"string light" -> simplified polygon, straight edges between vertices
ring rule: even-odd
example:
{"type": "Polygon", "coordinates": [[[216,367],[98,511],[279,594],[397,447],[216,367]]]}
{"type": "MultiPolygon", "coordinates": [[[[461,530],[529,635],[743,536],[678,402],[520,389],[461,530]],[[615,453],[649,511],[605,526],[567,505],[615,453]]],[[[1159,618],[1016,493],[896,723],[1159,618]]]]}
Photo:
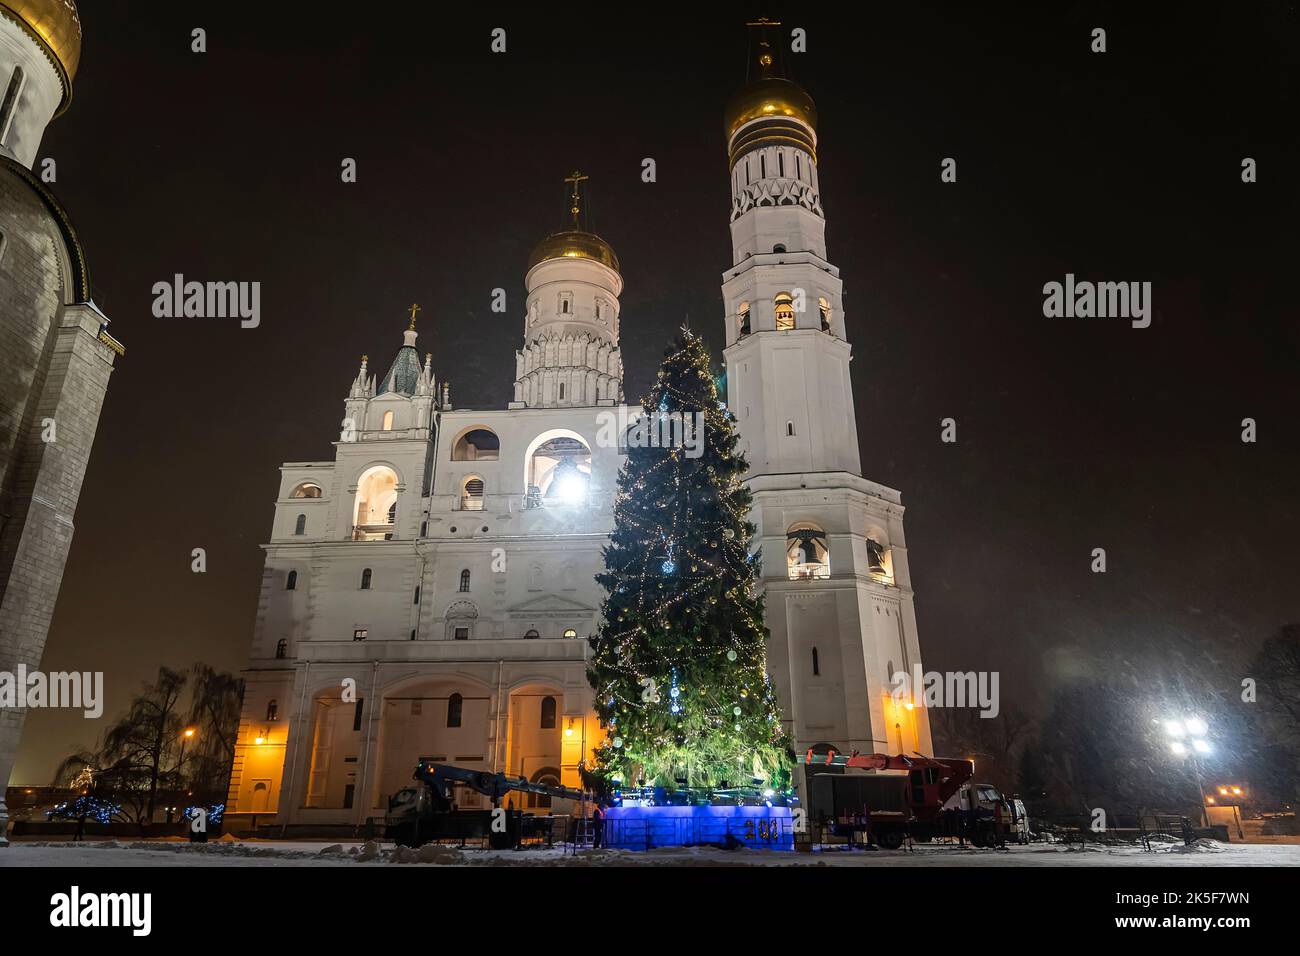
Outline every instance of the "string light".
{"type": "Polygon", "coordinates": [[[756,529],[748,520],[752,496],[742,480],[748,464],[736,452],[735,420],[720,399],[703,342],[685,329],[641,404],[644,415],[660,423],[675,413],[699,423],[701,454],[693,459],[678,447],[632,446],[621,470],[614,505],[615,526],[605,553],[605,570],[596,578],[608,592],[601,608],[604,625],[592,639],[591,681],[601,702],[598,713],[610,736],[596,750],[595,771],[612,782],[648,782],[652,786],[716,786],[743,781],[751,765],[775,786],[787,786],[790,768],[775,696],[766,673],[766,635],[758,593],[759,555],[748,550],[756,529]],[[748,713],[735,703],[762,687],[748,713]],[[666,710],[654,687],[670,684],[666,710]]]}

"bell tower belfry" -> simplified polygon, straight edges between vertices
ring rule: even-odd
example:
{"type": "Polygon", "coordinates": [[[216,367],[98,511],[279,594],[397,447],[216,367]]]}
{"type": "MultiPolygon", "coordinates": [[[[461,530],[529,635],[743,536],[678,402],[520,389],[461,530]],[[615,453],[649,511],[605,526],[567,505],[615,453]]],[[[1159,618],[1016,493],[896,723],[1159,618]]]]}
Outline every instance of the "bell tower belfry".
{"type": "Polygon", "coordinates": [[[728,314],[726,332],[729,403],[740,424],[742,443],[754,475],[836,471],[861,473],[849,370],[851,350],[846,340],[839,270],[828,260],[817,164],[816,108],[809,94],[784,76],[778,61],[779,52],[765,37],[777,24],[759,21],[751,53],[749,82],[728,105],[726,129],[731,175],[733,266],[725,273],[722,290],[728,314]]]}
{"type": "Polygon", "coordinates": [[[516,378],[512,408],[539,408],[612,406],[623,402],[623,367],[619,345],[620,296],[623,286],[619,262],[610,244],[587,228],[581,187],[589,177],[577,171],[566,177],[571,227],[545,237],[532,251],[525,280],[527,290],[524,347],[516,353],[516,378]]]}
{"type": "Polygon", "coordinates": [[[723,275],[728,407],[736,419],[753,498],[752,517],[761,543],[769,638],[768,667],[796,749],[902,753],[932,752],[928,716],[915,698],[891,694],[893,674],[913,672],[920,658],[899,492],[862,478],[840,273],[828,257],[818,167],[817,110],[810,95],[785,75],[778,22],[752,22],[747,83],[728,103],[725,129],[729,154],[733,264],[723,275]]]}

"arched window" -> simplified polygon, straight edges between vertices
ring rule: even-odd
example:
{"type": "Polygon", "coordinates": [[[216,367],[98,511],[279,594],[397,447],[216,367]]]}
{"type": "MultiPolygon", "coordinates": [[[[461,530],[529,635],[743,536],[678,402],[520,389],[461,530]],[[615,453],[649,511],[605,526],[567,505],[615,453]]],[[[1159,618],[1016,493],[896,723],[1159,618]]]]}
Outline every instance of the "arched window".
{"type": "Polygon", "coordinates": [[[394,413],[392,410],[386,410],[384,414],[382,422],[382,430],[389,431],[393,429],[394,413]]]}
{"type": "Polygon", "coordinates": [[[461,502],[461,510],[474,511],[483,510],[484,504],[484,481],[477,477],[470,477],[465,480],[462,487],[461,502]]]}
{"type": "Polygon", "coordinates": [[[773,254],[779,254],[786,253],[787,249],[785,245],[779,243],[774,245],[773,250],[773,254]]]}
{"type": "Polygon", "coordinates": [[[462,724],[463,698],[459,693],[452,693],[448,699],[447,710],[447,728],[459,728],[462,724]]]}
{"type": "Polygon", "coordinates": [[[541,712],[540,729],[555,729],[557,724],[557,703],[555,698],[551,696],[547,696],[543,698],[541,705],[541,712]]]}
{"type": "Polygon", "coordinates": [[[575,433],[555,430],[538,436],[533,442],[526,456],[525,484],[527,489],[526,507],[581,505],[587,501],[591,480],[592,459],[590,449],[575,433]]]}
{"type": "Polygon", "coordinates": [[[787,292],[782,292],[775,295],[774,302],[777,330],[793,330],[796,325],[796,319],[792,295],[787,292]]]}
{"type": "Polygon", "coordinates": [[[284,659],[287,655],[287,639],[282,638],[277,642],[275,656],[278,659],[284,659]]]}
{"type": "Polygon", "coordinates": [[[825,532],[818,525],[808,522],[802,522],[791,525],[787,532],[787,556],[788,576],[791,580],[806,579],[825,579],[830,577],[829,549],[825,532]]]}
{"type": "Polygon", "coordinates": [[[265,719],[269,722],[278,720],[278,703],[276,699],[272,699],[267,703],[266,717],[265,719]]]}
{"type": "Polygon", "coordinates": [[[747,302],[741,302],[738,313],[738,337],[742,337],[750,334],[751,330],[750,317],[750,304],[747,302]]]}
{"type": "Polygon", "coordinates": [[[831,310],[829,301],[824,297],[819,297],[818,301],[821,324],[821,330],[824,332],[831,332],[831,310]]]}
{"type": "Polygon", "coordinates": [[[285,590],[296,590],[296,586],[298,574],[296,570],[290,570],[286,578],[285,590]]]}
{"type": "Polygon", "coordinates": [[[460,576],[459,592],[466,593],[470,591],[471,573],[469,569],[463,569],[460,576]]]}
{"type": "Polygon", "coordinates": [[[360,588],[364,590],[371,589],[372,577],[372,569],[366,567],[361,574],[360,588]]]}
{"type": "Polygon", "coordinates": [[[786,427],[786,433],[788,437],[793,437],[795,434],[795,427],[792,420],[787,422],[786,427]]]}
{"type": "Polygon", "coordinates": [[[0,143],[7,139],[12,120],[16,112],[16,107],[24,82],[24,70],[20,67],[15,67],[12,73],[3,98],[0,102],[0,143]]]}
{"type": "Polygon", "coordinates": [[[427,537],[427,529],[428,525],[427,522],[422,522],[420,526],[420,537],[427,537]]]}
{"type": "Polygon", "coordinates": [[[811,651],[812,661],[812,672],[814,676],[819,676],[820,672],[819,667],[819,658],[818,649],[814,646],[811,651]]]}
{"type": "Polygon", "coordinates": [[[299,514],[296,519],[294,535],[304,535],[306,526],[306,514],[299,514]]]}
{"type": "Polygon", "coordinates": [[[499,460],[500,439],[492,430],[484,428],[475,428],[467,431],[453,443],[451,461],[499,460]]]}
{"type": "Polygon", "coordinates": [[[539,632],[535,629],[530,629],[523,635],[527,639],[538,639],[540,636],[539,632]]]}
{"type": "Polygon", "coordinates": [[[354,513],[354,540],[391,540],[396,515],[397,489],[398,479],[396,474],[391,468],[384,466],[372,466],[364,471],[358,481],[354,513]]]}
{"type": "Polygon", "coordinates": [[[563,633],[563,638],[576,638],[577,634],[576,630],[572,628],[567,628],[563,633]]]}
{"type": "Polygon", "coordinates": [[[414,591],[413,604],[418,605],[420,602],[421,590],[419,586],[417,586],[414,591]]]}
{"type": "Polygon", "coordinates": [[[289,498],[298,499],[317,499],[322,497],[322,490],[319,485],[313,482],[304,482],[295,487],[291,493],[289,498]]]}
{"type": "Polygon", "coordinates": [[[559,383],[558,399],[563,400],[565,396],[565,383],[559,383]]]}
{"type": "Polygon", "coordinates": [[[892,580],[892,564],[887,555],[887,548],[873,538],[868,538],[866,544],[868,556],[868,573],[892,580]]]}

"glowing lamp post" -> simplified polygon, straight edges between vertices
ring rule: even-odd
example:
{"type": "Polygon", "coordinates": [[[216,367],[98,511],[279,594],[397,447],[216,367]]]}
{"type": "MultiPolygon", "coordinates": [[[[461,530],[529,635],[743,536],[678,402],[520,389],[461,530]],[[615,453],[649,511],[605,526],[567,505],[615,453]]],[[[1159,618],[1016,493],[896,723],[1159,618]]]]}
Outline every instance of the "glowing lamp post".
{"type": "Polygon", "coordinates": [[[1206,805],[1206,797],[1201,779],[1198,757],[1212,752],[1212,747],[1205,738],[1208,733],[1208,727],[1205,721],[1198,717],[1190,717],[1183,720],[1167,720],[1163,722],[1169,741],[1170,750],[1177,757],[1190,756],[1200,800],[1203,827],[1209,825],[1208,811],[1206,805]]]}

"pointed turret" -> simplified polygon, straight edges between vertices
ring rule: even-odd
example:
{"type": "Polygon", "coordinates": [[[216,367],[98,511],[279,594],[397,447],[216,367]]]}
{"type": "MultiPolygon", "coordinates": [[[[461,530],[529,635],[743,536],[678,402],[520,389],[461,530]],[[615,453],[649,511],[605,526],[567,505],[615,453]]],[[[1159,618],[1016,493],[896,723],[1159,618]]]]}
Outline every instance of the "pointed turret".
{"type": "Polygon", "coordinates": [[[404,334],[404,342],[387,373],[378,388],[376,395],[392,392],[407,395],[415,395],[421,374],[421,366],[415,345],[418,334],[415,330],[416,314],[421,308],[414,303],[410,308],[410,323],[408,329],[404,334]]]}

